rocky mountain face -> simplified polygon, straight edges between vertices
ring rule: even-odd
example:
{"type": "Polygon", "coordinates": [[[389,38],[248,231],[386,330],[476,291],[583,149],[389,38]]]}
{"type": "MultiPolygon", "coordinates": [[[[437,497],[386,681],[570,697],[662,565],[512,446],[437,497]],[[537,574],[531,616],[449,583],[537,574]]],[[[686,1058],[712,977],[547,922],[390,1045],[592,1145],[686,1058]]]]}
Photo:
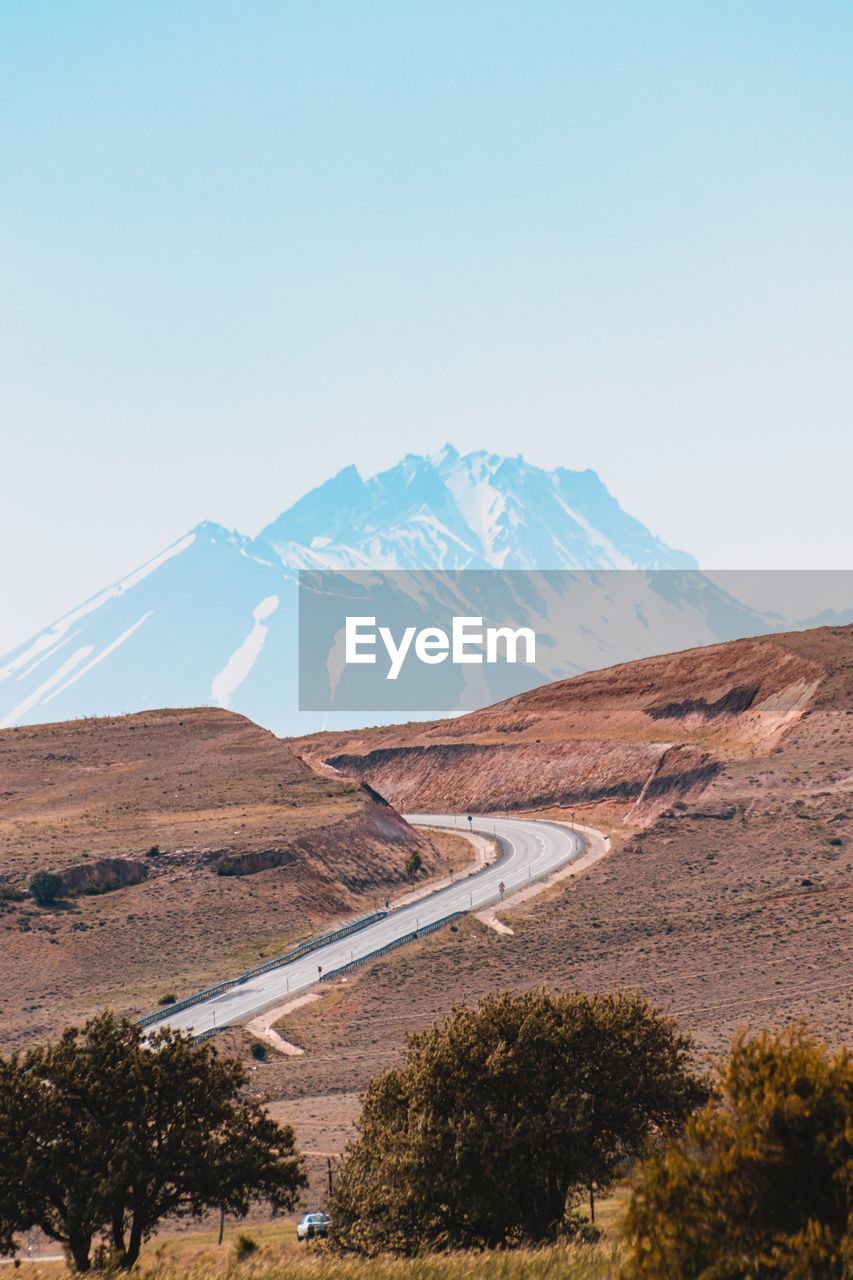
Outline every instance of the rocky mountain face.
{"type": "MultiPolygon", "coordinates": [[[[603,573],[585,607],[582,653],[574,665],[540,672],[540,680],[656,651],[655,626],[659,616],[676,622],[677,648],[768,630],[767,620],[738,604],[697,573],[692,556],[671,549],[622,509],[593,471],[544,470],[517,459],[477,453],[462,456],[448,446],[436,457],[409,456],[392,469],[366,480],[351,466],[301,499],[253,539],[205,522],[120,581],[109,586],[0,660],[0,727],[174,706],[216,705],[237,710],[278,733],[304,733],[327,722],[297,712],[297,576],[299,568],[590,570],[603,573]],[[640,581],[629,601],[631,637],[608,603],[607,572],[621,569],[674,570],[671,590],[640,581]]],[[[485,686],[479,705],[494,701],[501,693],[485,686]]],[[[555,632],[564,623],[551,618],[555,632]]]]}
{"type": "Polygon", "coordinates": [[[326,484],[313,491],[261,532],[257,544],[273,550],[281,563],[289,567],[421,569],[622,569],[697,568],[693,557],[669,548],[619,506],[594,471],[574,472],[561,467],[549,472],[527,464],[521,456],[512,459],[480,452],[462,456],[448,444],[437,457],[409,456],[395,467],[364,482],[355,466],[348,466],[326,484]]]}

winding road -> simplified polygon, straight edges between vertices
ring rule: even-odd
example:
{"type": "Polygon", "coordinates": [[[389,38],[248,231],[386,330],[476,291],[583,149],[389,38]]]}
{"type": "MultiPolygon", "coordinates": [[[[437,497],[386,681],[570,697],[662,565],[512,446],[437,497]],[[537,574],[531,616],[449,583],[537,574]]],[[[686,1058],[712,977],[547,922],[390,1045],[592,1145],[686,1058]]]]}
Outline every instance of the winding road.
{"type": "MultiPolygon", "coordinates": [[[[319,982],[318,966],[326,974],[454,913],[478,911],[576,861],[584,854],[584,838],[579,832],[563,824],[525,819],[474,817],[471,832],[498,842],[498,856],[493,862],[433,892],[390,911],[379,920],[345,938],[339,939],[218,995],[157,1021],[155,1028],[167,1025],[199,1035],[246,1019],[268,1007],[303,993],[319,982]]],[[[455,815],[409,815],[405,818],[413,825],[455,829],[464,834],[469,832],[468,819],[455,815]]]]}

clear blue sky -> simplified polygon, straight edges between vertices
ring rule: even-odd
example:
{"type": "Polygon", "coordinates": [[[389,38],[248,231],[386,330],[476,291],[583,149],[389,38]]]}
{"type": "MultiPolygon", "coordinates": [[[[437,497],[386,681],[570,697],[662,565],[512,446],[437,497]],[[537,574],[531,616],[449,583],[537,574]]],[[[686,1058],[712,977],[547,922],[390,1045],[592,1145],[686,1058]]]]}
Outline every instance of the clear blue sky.
{"type": "Polygon", "coordinates": [[[853,8],[848,0],[578,3],[366,0],[101,3],[13,0],[0,9],[0,368],[1,651],[138,563],[206,516],[252,534],[311,485],[353,460],[367,473],[444,443],[518,453],[546,466],[595,467],[626,508],[709,567],[850,566],[853,261],[853,8]]]}

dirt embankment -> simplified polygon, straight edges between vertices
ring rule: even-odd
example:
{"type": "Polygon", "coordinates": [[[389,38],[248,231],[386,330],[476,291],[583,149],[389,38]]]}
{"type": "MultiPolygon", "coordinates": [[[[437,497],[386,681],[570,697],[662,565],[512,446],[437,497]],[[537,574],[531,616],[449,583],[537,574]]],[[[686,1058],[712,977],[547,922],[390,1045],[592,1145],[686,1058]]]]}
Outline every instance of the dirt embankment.
{"type": "Polygon", "coordinates": [[[330,921],[357,914],[407,884],[405,864],[411,850],[418,849],[427,875],[444,869],[444,856],[373,791],[356,781],[320,776],[270,733],[227,711],[199,709],[19,728],[0,732],[0,1048],[7,1048],[107,1004],[122,1010],[144,1012],[165,991],[195,989],[278,950],[330,921]],[[20,893],[38,868],[62,873],[66,898],[53,909],[40,909],[20,893]]]}
{"type": "Polygon", "coordinates": [[[283,1022],[280,1034],[306,1051],[299,1058],[263,1067],[265,1089],[282,1100],[352,1093],[398,1056],[406,1033],[422,1028],[457,1001],[470,1001],[496,987],[635,988],[673,1012],[704,1049],[718,1051],[740,1025],[778,1025],[805,1016],[835,1042],[849,1038],[853,1021],[853,978],[850,957],[853,826],[853,626],[751,640],[638,663],[548,686],[473,716],[431,725],[410,725],[309,740],[299,750],[334,759],[417,809],[461,796],[476,810],[552,800],[538,815],[563,818],[574,801],[576,819],[618,834],[613,852],[584,874],[503,915],[514,934],[502,937],[470,920],[361,969],[283,1022]]]}
{"type": "Polygon", "coordinates": [[[670,805],[695,798],[718,776],[726,761],[765,751],[803,714],[823,677],[820,663],[771,637],[745,641],[628,664],[544,686],[477,713],[449,721],[391,727],[345,735],[319,735],[298,744],[305,758],[328,764],[342,774],[367,781],[399,807],[427,809],[526,810],[552,807],[619,806],[628,825],[645,826],[670,805]]]}

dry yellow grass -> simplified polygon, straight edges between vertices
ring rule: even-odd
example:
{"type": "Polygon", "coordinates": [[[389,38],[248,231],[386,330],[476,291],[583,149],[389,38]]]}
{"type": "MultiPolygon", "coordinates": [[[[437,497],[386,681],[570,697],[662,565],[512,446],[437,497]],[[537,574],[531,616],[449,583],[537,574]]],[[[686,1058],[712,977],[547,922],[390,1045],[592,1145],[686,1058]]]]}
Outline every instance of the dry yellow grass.
{"type": "MultiPolygon", "coordinates": [[[[367,1260],[334,1254],[323,1244],[300,1244],[296,1238],[296,1219],[271,1219],[245,1222],[227,1221],[222,1245],[218,1245],[218,1225],[196,1230],[167,1225],[167,1230],[144,1245],[136,1275],[139,1280],[416,1280],[616,1280],[623,1255],[619,1240],[621,1223],[629,1193],[628,1187],[616,1187],[608,1196],[596,1201],[596,1223],[603,1235],[597,1244],[562,1244],[536,1249],[435,1254],[415,1259],[384,1258],[367,1260]],[[241,1262],[237,1245],[242,1235],[250,1238],[258,1248],[241,1262]]],[[[62,1261],[32,1262],[23,1269],[24,1280],[72,1280],[72,1275],[62,1261]]],[[[46,1243],[42,1246],[44,1253],[55,1254],[57,1248],[46,1243]]]]}
{"type": "Polygon", "coordinates": [[[238,1264],[233,1253],[218,1264],[201,1260],[189,1266],[163,1261],[153,1268],[143,1268],[140,1280],[209,1280],[221,1276],[238,1277],[242,1280],[342,1280],[610,1280],[618,1275],[621,1253],[617,1245],[556,1245],[541,1250],[494,1251],[479,1253],[455,1253],[412,1259],[385,1258],[365,1260],[338,1257],[314,1250],[286,1258],[268,1259],[262,1256],[238,1264]]]}
{"type": "MultiPolygon", "coordinates": [[[[214,1242],[204,1251],[176,1248],[153,1258],[149,1250],[135,1273],[141,1280],[323,1280],[616,1280],[623,1254],[619,1246],[611,1243],[557,1245],[540,1249],[441,1254],[412,1259],[383,1258],[367,1260],[337,1256],[315,1247],[275,1247],[265,1243],[245,1261],[238,1261],[235,1243],[229,1242],[217,1249],[214,1242]]],[[[29,1265],[24,1272],[27,1280],[63,1280],[67,1273],[62,1264],[29,1265]]]]}

